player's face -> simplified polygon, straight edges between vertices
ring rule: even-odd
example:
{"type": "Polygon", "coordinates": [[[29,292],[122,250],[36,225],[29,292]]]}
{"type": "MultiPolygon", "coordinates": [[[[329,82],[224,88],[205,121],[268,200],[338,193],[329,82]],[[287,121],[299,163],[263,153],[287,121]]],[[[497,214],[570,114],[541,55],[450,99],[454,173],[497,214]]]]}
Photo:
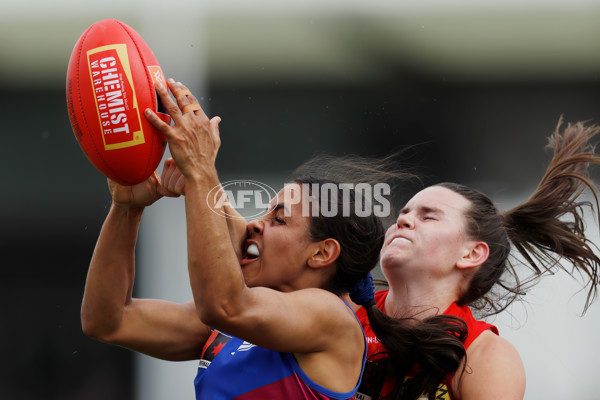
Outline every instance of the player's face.
{"type": "Polygon", "coordinates": [[[305,270],[306,262],[311,255],[313,250],[311,246],[312,242],[309,237],[310,217],[302,215],[302,204],[294,199],[302,199],[300,184],[289,184],[284,187],[272,201],[270,207],[270,212],[263,217],[248,223],[248,236],[243,248],[243,257],[240,262],[247,286],[264,286],[283,291],[290,291],[299,289],[299,279],[305,270]]]}
{"type": "Polygon", "coordinates": [[[447,188],[436,186],[432,186],[421,191],[414,196],[400,212],[397,221],[387,231],[381,254],[381,262],[382,270],[387,279],[391,280],[399,275],[404,281],[414,279],[436,279],[449,272],[461,256],[467,242],[465,232],[465,212],[471,203],[459,194],[447,188]]]}

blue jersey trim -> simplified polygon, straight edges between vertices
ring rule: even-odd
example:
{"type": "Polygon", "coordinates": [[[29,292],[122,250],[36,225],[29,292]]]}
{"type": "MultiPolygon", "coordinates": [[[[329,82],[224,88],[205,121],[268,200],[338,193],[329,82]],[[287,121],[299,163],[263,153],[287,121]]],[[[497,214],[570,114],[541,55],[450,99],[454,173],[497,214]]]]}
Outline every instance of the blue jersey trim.
{"type": "MultiPolygon", "coordinates": [[[[231,337],[214,357],[206,369],[199,367],[194,383],[196,390],[196,399],[219,400],[229,400],[294,375],[301,380],[304,386],[322,395],[335,400],[346,400],[354,397],[356,393],[364,371],[367,353],[367,343],[362,327],[364,346],[363,361],[359,378],[355,388],[351,391],[344,393],[335,392],[313,382],[300,367],[293,354],[277,352],[248,343],[239,338],[231,337]],[[234,380],[231,385],[215,384],[227,377],[234,380]]],[[[358,324],[358,318],[354,314],[358,324]]]]}

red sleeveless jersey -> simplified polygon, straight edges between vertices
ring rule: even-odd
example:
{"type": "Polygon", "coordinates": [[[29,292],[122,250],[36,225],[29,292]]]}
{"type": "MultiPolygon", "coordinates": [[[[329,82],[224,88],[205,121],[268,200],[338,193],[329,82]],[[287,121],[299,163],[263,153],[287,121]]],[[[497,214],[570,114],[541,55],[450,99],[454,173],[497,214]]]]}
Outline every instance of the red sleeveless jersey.
{"type": "MultiPolygon", "coordinates": [[[[498,335],[498,331],[495,326],[483,321],[479,321],[474,318],[470,309],[465,306],[458,306],[455,302],[442,314],[456,316],[462,319],[466,323],[468,330],[468,335],[464,342],[465,351],[475,339],[484,331],[489,330],[498,335]]],[[[361,307],[356,313],[363,328],[367,342],[367,360],[383,356],[381,355],[377,356],[383,349],[383,347],[373,332],[370,325],[365,308],[361,307]]],[[[452,400],[454,399],[450,385],[453,377],[449,377],[446,382],[441,382],[436,395],[436,400],[452,400]]],[[[365,376],[361,385],[356,395],[356,400],[369,400],[368,377],[365,376]]],[[[376,306],[385,313],[385,301],[389,290],[380,290],[375,293],[376,306]]],[[[394,381],[387,381],[384,385],[382,393],[382,397],[391,393],[394,385],[394,381]]]]}

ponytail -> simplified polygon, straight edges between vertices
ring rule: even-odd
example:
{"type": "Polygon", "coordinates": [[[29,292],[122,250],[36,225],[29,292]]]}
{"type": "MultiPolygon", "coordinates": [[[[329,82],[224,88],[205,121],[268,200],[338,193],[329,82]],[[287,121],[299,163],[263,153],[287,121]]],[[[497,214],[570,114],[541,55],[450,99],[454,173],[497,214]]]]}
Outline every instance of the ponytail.
{"type": "Polygon", "coordinates": [[[411,318],[392,318],[378,308],[374,298],[374,286],[370,272],[357,282],[350,292],[351,301],[365,308],[372,330],[383,346],[379,353],[373,354],[367,362],[365,374],[371,378],[369,382],[372,400],[379,399],[385,382],[391,379],[395,381],[391,399],[406,400],[415,400],[424,394],[433,399],[441,382],[456,371],[466,354],[463,343],[467,335],[467,327],[463,320],[454,316],[438,315],[421,321],[411,318]],[[411,379],[404,380],[411,373],[411,379]]]}
{"type": "Polygon", "coordinates": [[[440,384],[456,371],[466,356],[466,352],[463,343],[467,335],[467,327],[463,320],[455,316],[439,315],[421,321],[411,318],[391,318],[374,305],[369,305],[366,309],[372,330],[383,346],[380,354],[373,354],[366,364],[365,375],[370,377],[371,396],[373,400],[379,399],[385,382],[391,379],[395,381],[391,399],[397,400],[415,400],[426,394],[430,400],[434,399],[440,384]]]}
{"type": "Polygon", "coordinates": [[[589,286],[583,313],[596,297],[600,280],[599,275],[600,259],[595,252],[597,246],[585,236],[584,208],[599,211],[599,188],[590,177],[588,169],[589,164],[600,164],[600,156],[594,152],[594,147],[590,142],[600,131],[599,126],[586,126],[581,122],[568,124],[561,135],[562,118],[549,140],[548,148],[553,149],[553,157],[535,192],[527,201],[502,214],[498,212],[492,201],[482,193],[462,185],[451,183],[437,184],[461,194],[472,204],[465,213],[467,236],[486,242],[491,250],[488,258],[478,269],[465,291],[459,299],[458,304],[478,309],[485,315],[495,314],[502,311],[534,285],[540,277],[563,270],[572,276],[579,275],[586,281],[583,286],[589,286]],[[521,265],[529,267],[531,274],[521,278],[516,268],[521,265]],[[579,199],[587,189],[591,194],[591,201],[579,199]],[[521,259],[509,257],[513,245],[521,259]],[[493,287],[501,291],[492,291],[493,287]]]}
{"type": "Polygon", "coordinates": [[[576,272],[587,280],[585,286],[589,286],[584,309],[584,314],[598,293],[600,258],[593,251],[598,248],[585,236],[584,208],[599,210],[598,188],[589,175],[588,164],[600,164],[600,157],[595,153],[590,141],[600,130],[597,126],[586,127],[581,122],[567,126],[562,135],[560,133],[561,120],[549,140],[548,147],[554,150],[553,157],[537,189],[527,201],[505,213],[504,218],[510,240],[537,277],[563,269],[572,276],[576,272]],[[578,200],[587,188],[591,194],[594,202],[578,200]],[[569,270],[560,262],[564,259],[575,268],[569,270]]]}

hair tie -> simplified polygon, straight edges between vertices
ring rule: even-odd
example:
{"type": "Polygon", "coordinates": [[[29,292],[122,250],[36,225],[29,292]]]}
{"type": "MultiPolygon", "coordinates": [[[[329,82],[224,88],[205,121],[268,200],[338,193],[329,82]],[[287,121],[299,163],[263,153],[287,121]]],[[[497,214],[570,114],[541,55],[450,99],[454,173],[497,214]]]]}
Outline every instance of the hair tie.
{"type": "Polygon", "coordinates": [[[374,297],[375,292],[374,283],[373,285],[372,275],[368,273],[358,280],[350,292],[350,297],[353,302],[366,308],[376,304],[374,297]]]}

